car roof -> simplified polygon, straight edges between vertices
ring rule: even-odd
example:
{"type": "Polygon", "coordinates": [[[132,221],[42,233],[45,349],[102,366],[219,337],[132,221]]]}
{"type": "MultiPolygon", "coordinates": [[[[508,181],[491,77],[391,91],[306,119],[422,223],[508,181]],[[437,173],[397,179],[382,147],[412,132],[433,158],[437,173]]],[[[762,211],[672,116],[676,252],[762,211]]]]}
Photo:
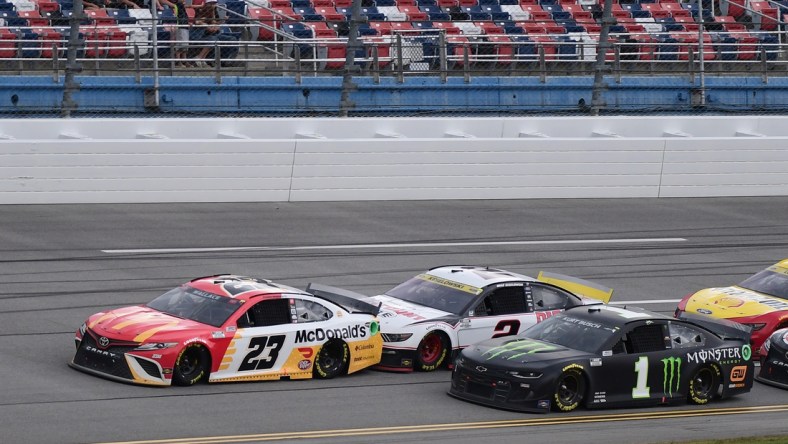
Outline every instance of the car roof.
{"type": "Polygon", "coordinates": [[[238,275],[226,274],[221,274],[193,279],[188,283],[192,287],[218,295],[224,296],[230,298],[246,298],[263,295],[272,294],[283,294],[281,293],[310,295],[302,290],[285,285],[276,283],[266,279],[238,275]]]}
{"type": "Polygon", "coordinates": [[[624,325],[635,322],[652,319],[655,320],[676,320],[674,318],[638,307],[614,306],[598,304],[599,305],[581,306],[565,311],[567,315],[584,320],[594,321],[609,325],[624,325]]]}
{"type": "Polygon", "coordinates": [[[462,265],[456,265],[452,266],[441,266],[430,269],[427,274],[464,284],[479,288],[483,288],[489,285],[498,283],[514,281],[533,281],[537,280],[531,277],[499,269],[489,267],[462,265]]]}
{"type": "Polygon", "coordinates": [[[773,266],[779,267],[784,269],[788,269],[788,258],[787,258],[780,261],[776,264],[773,266]]]}

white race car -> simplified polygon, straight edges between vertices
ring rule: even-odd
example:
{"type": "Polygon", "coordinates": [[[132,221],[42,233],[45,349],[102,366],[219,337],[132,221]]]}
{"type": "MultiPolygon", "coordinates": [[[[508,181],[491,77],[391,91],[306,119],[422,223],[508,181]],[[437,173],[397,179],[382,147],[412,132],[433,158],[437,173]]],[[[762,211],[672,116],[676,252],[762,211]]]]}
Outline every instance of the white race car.
{"type": "Polygon", "coordinates": [[[608,302],[613,290],[587,281],[553,273],[540,273],[538,279],[498,269],[475,266],[441,266],[416,276],[381,295],[367,298],[367,302],[382,305],[379,315],[383,340],[383,354],[378,369],[407,372],[415,370],[432,371],[447,363],[447,359],[469,345],[487,339],[515,334],[553,315],[573,306],[608,302]]]}

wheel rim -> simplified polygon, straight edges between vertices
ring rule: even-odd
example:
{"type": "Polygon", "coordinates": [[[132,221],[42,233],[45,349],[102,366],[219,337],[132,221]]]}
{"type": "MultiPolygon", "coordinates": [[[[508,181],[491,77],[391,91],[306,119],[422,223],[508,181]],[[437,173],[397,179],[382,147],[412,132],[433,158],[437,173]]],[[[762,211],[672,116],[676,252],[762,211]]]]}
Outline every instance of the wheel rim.
{"type": "Polygon", "coordinates": [[[429,364],[435,361],[439,358],[443,345],[440,337],[434,334],[432,334],[424,338],[420,353],[422,361],[429,364]]]}
{"type": "Polygon", "coordinates": [[[563,377],[558,386],[557,395],[559,400],[565,405],[569,405],[573,404],[578,400],[580,387],[580,382],[574,375],[567,375],[563,377]]]}
{"type": "Polygon", "coordinates": [[[694,382],[693,386],[697,395],[703,397],[707,396],[710,392],[712,388],[712,383],[713,377],[712,372],[708,369],[701,369],[694,378],[694,382]]]}
{"type": "Polygon", "coordinates": [[[321,367],[328,373],[336,371],[341,364],[341,360],[336,358],[335,356],[340,350],[335,344],[330,346],[324,346],[320,353],[319,362],[321,367]]]}
{"type": "Polygon", "coordinates": [[[193,350],[185,352],[180,361],[178,366],[181,374],[186,375],[190,375],[199,369],[200,363],[199,354],[193,350]]]}

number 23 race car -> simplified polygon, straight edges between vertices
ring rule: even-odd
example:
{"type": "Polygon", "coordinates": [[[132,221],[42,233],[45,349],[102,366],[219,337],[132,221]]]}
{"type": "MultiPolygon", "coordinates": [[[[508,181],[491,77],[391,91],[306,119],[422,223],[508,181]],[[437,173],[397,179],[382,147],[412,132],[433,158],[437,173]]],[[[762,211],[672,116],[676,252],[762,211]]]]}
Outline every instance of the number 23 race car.
{"type": "Polygon", "coordinates": [[[697,404],[705,404],[715,397],[726,397],[750,391],[753,383],[753,364],[749,340],[749,329],[735,323],[694,316],[687,319],[676,319],[635,308],[627,309],[602,305],[577,307],[543,321],[518,336],[488,340],[464,349],[455,361],[449,394],[460,399],[495,407],[527,412],[570,411],[582,405],[592,408],[663,404],[688,401],[697,404]]]}
{"type": "Polygon", "coordinates": [[[380,308],[328,290],[341,290],[325,287],[320,291],[307,292],[261,279],[230,275],[218,275],[193,280],[163,294],[146,305],[121,308],[92,315],[76,332],[76,353],[70,365],[79,370],[118,381],[157,386],[191,385],[203,380],[213,382],[281,379],[330,378],[345,373],[352,373],[378,363],[381,357],[382,341],[376,316],[380,308]]]}
{"type": "Polygon", "coordinates": [[[473,266],[441,266],[418,275],[379,296],[368,298],[367,302],[383,305],[380,312],[381,330],[384,342],[382,359],[378,369],[397,371],[431,371],[450,361],[460,349],[485,339],[513,335],[551,316],[574,306],[607,302],[612,294],[612,290],[587,281],[557,274],[540,273],[538,279],[494,268],[473,266]]]}

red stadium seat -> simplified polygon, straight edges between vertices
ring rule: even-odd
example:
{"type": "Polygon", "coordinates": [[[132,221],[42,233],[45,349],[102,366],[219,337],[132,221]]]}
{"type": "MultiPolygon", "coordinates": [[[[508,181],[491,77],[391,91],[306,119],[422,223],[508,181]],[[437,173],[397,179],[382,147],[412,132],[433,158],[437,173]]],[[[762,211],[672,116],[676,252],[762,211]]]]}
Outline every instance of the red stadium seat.
{"type": "Polygon", "coordinates": [[[409,21],[424,21],[428,20],[428,14],[422,11],[416,6],[398,6],[398,11],[405,13],[409,21]]]}
{"type": "Polygon", "coordinates": [[[85,57],[92,58],[101,58],[106,56],[108,43],[108,34],[106,30],[102,28],[84,28],[80,31],[85,35],[85,57]]]}
{"type": "Polygon", "coordinates": [[[46,27],[50,25],[49,20],[45,18],[42,18],[38,10],[34,10],[30,11],[18,11],[19,17],[27,20],[28,26],[33,27],[46,27]]]}
{"type": "Polygon", "coordinates": [[[52,58],[57,53],[58,57],[61,57],[63,50],[64,43],[62,34],[54,29],[52,28],[41,28],[34,31],[39,36],[39,40],[41,40],[41,49],[40,56],[43,58],[52,58]]]}
{"type": "Polygon", "coordinates": [[[433,28],[443,29],[447,35],[457,35],[461,33],[460,29],[452,22],[433,22],[433,28]]]}
{"type": "Polygon", "coordinates": [[[88,9],[84,11],[87,16],[91,19],[93,24],[97,26],[113,26],[117,23],[113,18],[109,17],[105,9],[88,9]]]}
{"type": "Polygon", "coordinates": [[[309,21],[311,22],[305,22],[306,25],[312,28],[314,37],[317,38],[336,38],[337,34],[335,30],[329,27],[326,22],[322,22],[314,21],[316,22],[309,21]]]}
{"type": "Polygon", "coordinates": [[[107,57],[119,58],[127,56],[127,34],[120,29],[116,28],[108,30],[108,44],[107,57]]]}
{"type": "Polygon", "coordinates": [[[392,22],[384,21],[375,21],[373,22],[369,22],[369,26],[377,31],[379,36],[387,35],[391,34],[391,28],[392,22]]]}

